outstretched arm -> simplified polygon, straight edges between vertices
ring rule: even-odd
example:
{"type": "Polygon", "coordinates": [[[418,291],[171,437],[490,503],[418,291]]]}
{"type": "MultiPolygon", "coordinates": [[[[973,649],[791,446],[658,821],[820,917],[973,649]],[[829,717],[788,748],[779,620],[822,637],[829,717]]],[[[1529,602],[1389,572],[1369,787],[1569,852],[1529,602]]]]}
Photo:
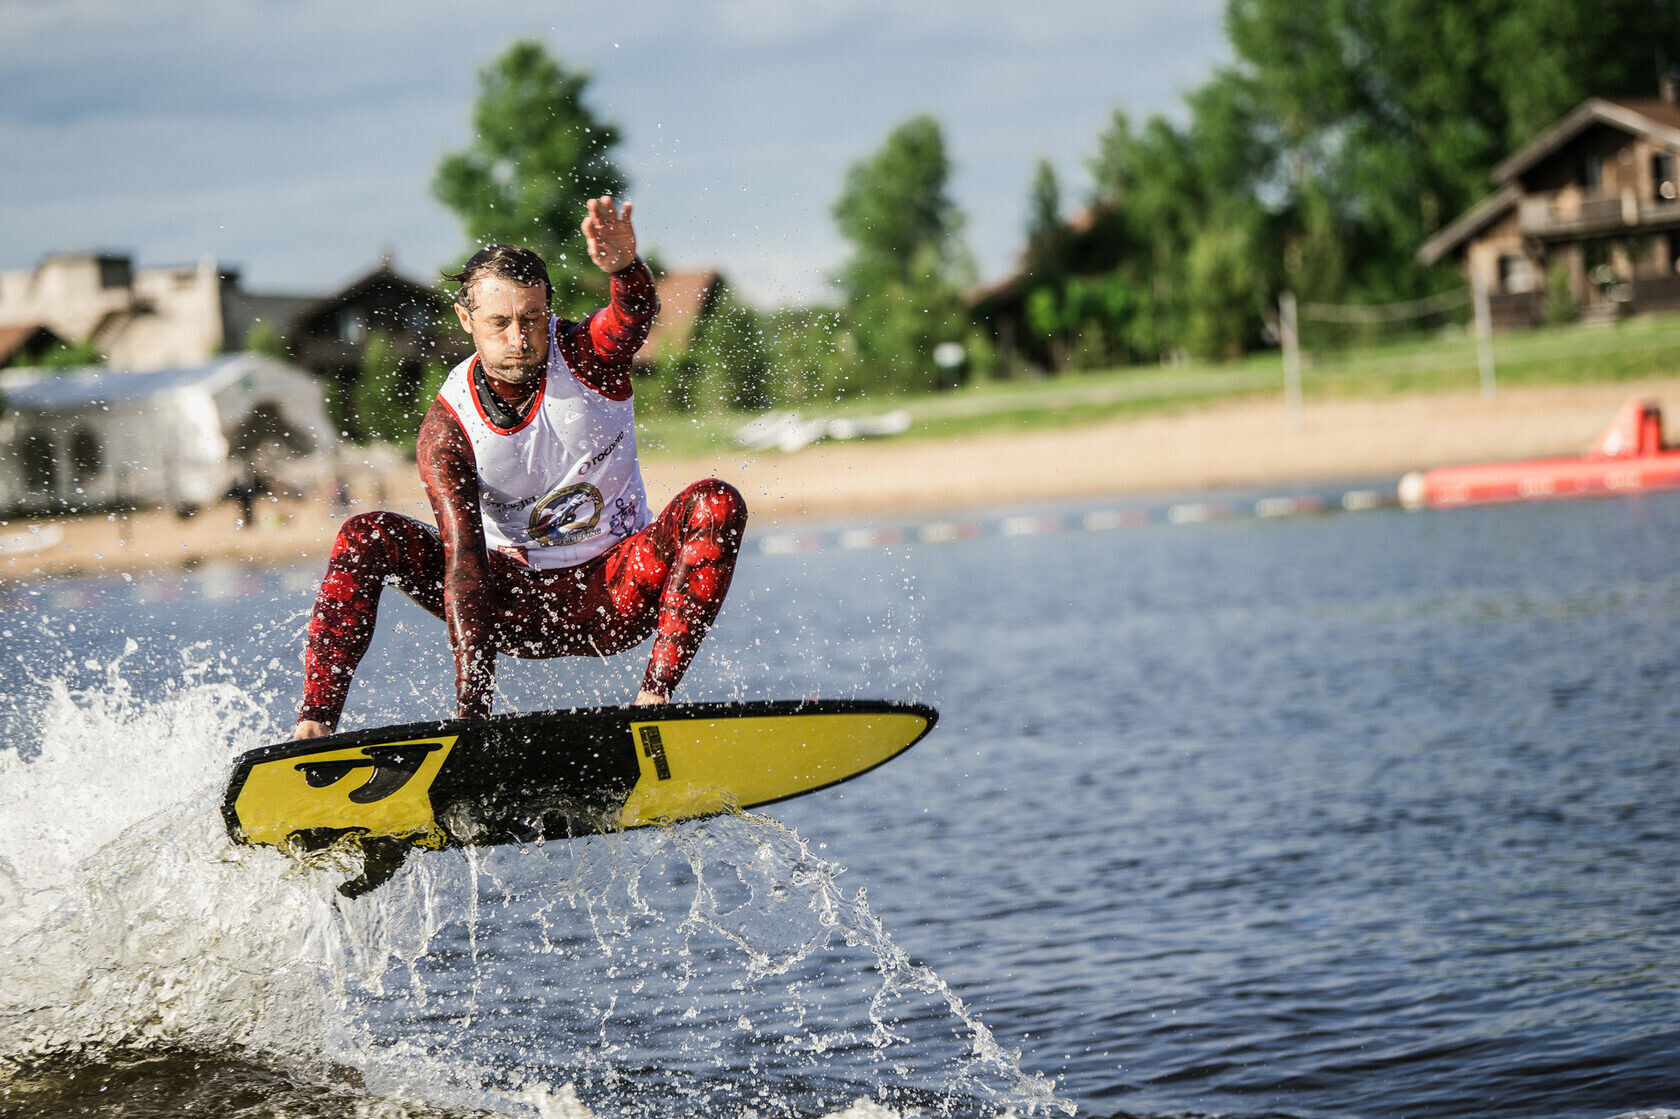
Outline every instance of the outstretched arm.
{"type": "Polygon", "coordinates": [[[496,654],[491,633],[492,596],[487,550],[479,507],[475,462],[470,442],[449,410],[435,400],[421,424],[417,444],[417,467],[435,515],[445,552],[444,617],[456,665],[457,716],[477,719],[490,714],[496,654]]]}
{"type": "Polygon", "coordinates": [[[633,203],[626,201],[621,211],[610,194],[587,201],[588,214],[581,225],[591,260],[604,271],[611,274],[621,271],[637,260],[637,244],[635,231],[631,218],[633,203]]]}
{"type": "Polygon", "coordinates": [[[568,323],[560,336],[561,349],[570,367],[586,383],[612,398],[623,399],[631,394],[630,363],[646,339],[659,307],[652,275],[636,255],[637,239],[631,219],[632,203],[626,202],[620,212],[610,195],[589,201],[589,213],[582,226],[591,259],[611,276],[611,300],[608,306],[588,316],[582,323],[568,323]]]}

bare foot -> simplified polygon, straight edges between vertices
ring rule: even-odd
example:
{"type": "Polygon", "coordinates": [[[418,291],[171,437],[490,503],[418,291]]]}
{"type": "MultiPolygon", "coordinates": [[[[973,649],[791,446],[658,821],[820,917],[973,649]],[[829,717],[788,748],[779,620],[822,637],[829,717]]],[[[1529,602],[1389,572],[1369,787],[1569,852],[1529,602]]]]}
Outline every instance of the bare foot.
{"type": "Polygon", "coordinates": [[[654,705],[661,705],[669,702],[668,698],[645,690],[640,690],[633,704],[637,706],[654,705]]]}
{"type": "Polygon", "coordinates": [[[294,735],[294,740],[298,740],[325,736],[332,733],[332,729],[325,724],[315,720],[301,719],[297,723],[294,735]]]}

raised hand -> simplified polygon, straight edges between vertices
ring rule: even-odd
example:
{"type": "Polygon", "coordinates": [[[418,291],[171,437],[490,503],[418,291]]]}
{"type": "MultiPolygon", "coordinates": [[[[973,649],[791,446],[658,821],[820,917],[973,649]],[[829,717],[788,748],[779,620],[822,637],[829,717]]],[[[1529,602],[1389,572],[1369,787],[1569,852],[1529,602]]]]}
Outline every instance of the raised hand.
{"type": "Polygon", "coordinates": [[[631,218],[633,203],[626,201],[620,211],[610,194],[587,201],[588,215],[581,224],[590,259],[604,271],[610,274],[629,266],[637,257],[636,237],[631,218]]]}

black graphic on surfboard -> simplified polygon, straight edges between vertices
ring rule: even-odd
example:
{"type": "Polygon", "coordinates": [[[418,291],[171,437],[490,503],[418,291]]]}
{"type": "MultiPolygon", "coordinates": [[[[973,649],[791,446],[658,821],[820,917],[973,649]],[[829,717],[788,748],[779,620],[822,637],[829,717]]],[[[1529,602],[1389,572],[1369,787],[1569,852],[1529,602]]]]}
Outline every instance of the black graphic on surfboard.
{"type": "Polygon", "coordinates": [[[559,839],[683,820],[769,804],[822,789],[865,773],[909,748],[933,727],[938,713],[924,705],[879,701],[837,700],[601,708],[410,724],[277,744],[248,752],[236,761],[223,802],[224,821],[233,840],[309,852],[351,840],[367,854],[365,876],[343,888],[351,894],[371,889],[395,872],[407,850],[559,839]]]}
{"type": "Polygon", "coordinates": [[[364,768],[373,770],[365,782],[347,793],[352,803],[367,804],[382,800],[399,790],[415,775],[427,754],[439,747],[434,743],[420,743],[408,745],[368,747],[364,749],[365,759],[298,762],[297,767],[311,788],[327,787],[364,768]]]}

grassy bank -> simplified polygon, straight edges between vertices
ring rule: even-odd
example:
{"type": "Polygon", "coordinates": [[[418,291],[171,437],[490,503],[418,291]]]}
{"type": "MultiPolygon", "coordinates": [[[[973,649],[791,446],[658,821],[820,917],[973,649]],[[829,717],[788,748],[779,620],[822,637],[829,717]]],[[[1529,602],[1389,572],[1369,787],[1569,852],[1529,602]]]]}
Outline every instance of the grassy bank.
{"type": "MultiPolygon", "coordinates": [[[[950,392],[803,408],[800,414],[812,420],[866,416],[901,407],[911,414],[913,437],[934,438],[1068,426],[1114,418],[1181,413],[1216,402],[1283,394],[1282,358],[1275,351],[1226,364],[1128,368],[978,384],[950,392]]],[[[1680,374],[1680,315],[1646,315],[1603,324],[1560,326],[1495,336],[1496,384],[1504,386],[1598,383],[1668,377],[1680,374]]],[[[1310,352],[1304,355],[1303,394],[1307,402],[1477,390],[1481,383],[1477,346],[1468,332],[1458,330],[1431,337],[1338,352],[1310,352]]],[[[643,417],[641,443],[651,452],[676,455],[705,454],[734,446],[732,431],[752,417],[719,411],[680,416],[643,417]]]]}

